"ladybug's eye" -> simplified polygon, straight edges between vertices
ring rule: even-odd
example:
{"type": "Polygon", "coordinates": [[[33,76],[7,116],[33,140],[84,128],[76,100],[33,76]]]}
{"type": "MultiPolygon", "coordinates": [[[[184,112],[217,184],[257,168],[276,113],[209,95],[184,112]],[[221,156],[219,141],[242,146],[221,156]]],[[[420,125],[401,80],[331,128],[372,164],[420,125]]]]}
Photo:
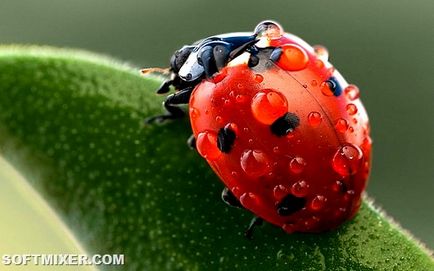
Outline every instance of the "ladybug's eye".
{"type": "Polygon", "coordinates": [[[170,61],[170,63],[171,67],[174,72],[178,72],[186,61],[188,57],[194,48],[193,46],[184,46],[179,50],[175,52],[170,61]]]}
{"type": "Polygon", "coordinates": [[[272,21],[263,21],[257,25],[254,32],[259,38],[263,38],[264,37],[270,39],[277,39],[281,38],[284,33],[284,31],[282,27],[277,23],[272,21]]]}

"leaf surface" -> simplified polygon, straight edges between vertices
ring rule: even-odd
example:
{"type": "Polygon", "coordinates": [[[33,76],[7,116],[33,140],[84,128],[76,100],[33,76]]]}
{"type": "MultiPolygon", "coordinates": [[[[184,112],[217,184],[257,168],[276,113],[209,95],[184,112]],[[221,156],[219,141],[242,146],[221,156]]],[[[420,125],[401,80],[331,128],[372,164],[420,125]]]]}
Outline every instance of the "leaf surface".
{"type": "Polygon", "coordinates": [[[429,252],[365,200],[358,215],[351,221],[335,231],[319,234],[286,234],[277,227],[266,225],[257,230],[252,241],[245,239],[242,233],[252,217],[247,211],[227,207],[220,199],[222,184],[199,155],[187,148],[186,141],[191,132],[188,120],[168,122],[163,125],[145,125],[143,119],[162,112],[161,105],[162,98],[153,93],[161,80],[141,77],[137,70],[109,59],[82,52],[49,48],[0,46],[0,153],[33,185],[65,222],[89,253],[125,253],[125,266],[101,268],[120,270],[434,270],[434,262],[429,252]]]}

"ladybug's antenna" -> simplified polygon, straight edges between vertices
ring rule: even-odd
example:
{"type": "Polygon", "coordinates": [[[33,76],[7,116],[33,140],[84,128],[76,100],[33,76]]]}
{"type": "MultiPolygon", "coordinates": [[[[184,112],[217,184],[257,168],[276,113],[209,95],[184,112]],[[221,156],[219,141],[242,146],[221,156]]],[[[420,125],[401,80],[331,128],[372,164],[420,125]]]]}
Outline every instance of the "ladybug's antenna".
{"type": "Polygon", "coordinates": [[[145,68],[140,70],[141,74],[145,75],[150,73],[154,73],[169,74],[170,72],[170,68],[159,68],[153,67],[155,68],[145,68]]]}

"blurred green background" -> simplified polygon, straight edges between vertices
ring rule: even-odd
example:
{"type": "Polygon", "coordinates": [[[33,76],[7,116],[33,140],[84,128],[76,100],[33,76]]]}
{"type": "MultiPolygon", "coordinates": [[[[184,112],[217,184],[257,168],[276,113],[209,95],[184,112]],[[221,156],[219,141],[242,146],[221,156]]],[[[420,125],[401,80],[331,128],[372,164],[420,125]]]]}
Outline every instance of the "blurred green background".
{"type": "Polygon", "coordinates": [[[374,162],[368,192],[388,213],[430,247],[434,247],[434,187],[434,77],[433,73],[434,53],[434,0],[407,1],[399,0],[365,1],[331,0],[292,1],[286,0],[262,1],[253,0],[221,1],[188,0],[178,1],[160,0],[156,1],[138,0],[0,0],[0,44],[20,43],[29,44],[43,44],[65,47],[81,48],[114,56],[138,66],[166,66],[173,51],[182,45],[213,34],[240,31],[251,31],[258,22],[265,19],[273,19],[281,23],[287,32],[295,33],[311,44],[323,44],[329,49],[332,63],[338,68],[348,81],[359,86],[362,92],[362,99],[370,117],[374,142],[374,162]]]}

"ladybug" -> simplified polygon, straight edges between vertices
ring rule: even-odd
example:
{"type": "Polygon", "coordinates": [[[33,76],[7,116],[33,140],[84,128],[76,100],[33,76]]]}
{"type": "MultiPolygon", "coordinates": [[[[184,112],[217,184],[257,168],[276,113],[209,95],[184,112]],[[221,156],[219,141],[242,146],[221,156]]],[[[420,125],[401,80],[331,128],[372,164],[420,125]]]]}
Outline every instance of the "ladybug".
{"type": "Polygon", "coordinates": [[[177,105],[188,104],[190,121],[193,134],[189,142],[208,163],[225,185],[221,198],[229,205],[247,209],[255,215],[245,234],[251,239],[254,227],[261,224],[264,220],[280,227],[288,233],[297,232],[319,232],[333,229],[354,216],[361,205],[361,196],[366,186],[370,169],[371,147],[370,129],[367,114],[359,98],[359,90],[356,85],[348,84],[338,71],[329,63],[327,50],[321,46],[311,46],[301,39],[284,31],[277,22],[265,21],[257,25],[253,33],[232,33],[209,37],[175,51],[170,61],[170,78],[162,84],[157,93],[168,93],[172,85],[176,90],[175,94],[168,95],[163,104],[168,113],[148,119],[149,123],[179,118],[187,114],[177,105]]]}

